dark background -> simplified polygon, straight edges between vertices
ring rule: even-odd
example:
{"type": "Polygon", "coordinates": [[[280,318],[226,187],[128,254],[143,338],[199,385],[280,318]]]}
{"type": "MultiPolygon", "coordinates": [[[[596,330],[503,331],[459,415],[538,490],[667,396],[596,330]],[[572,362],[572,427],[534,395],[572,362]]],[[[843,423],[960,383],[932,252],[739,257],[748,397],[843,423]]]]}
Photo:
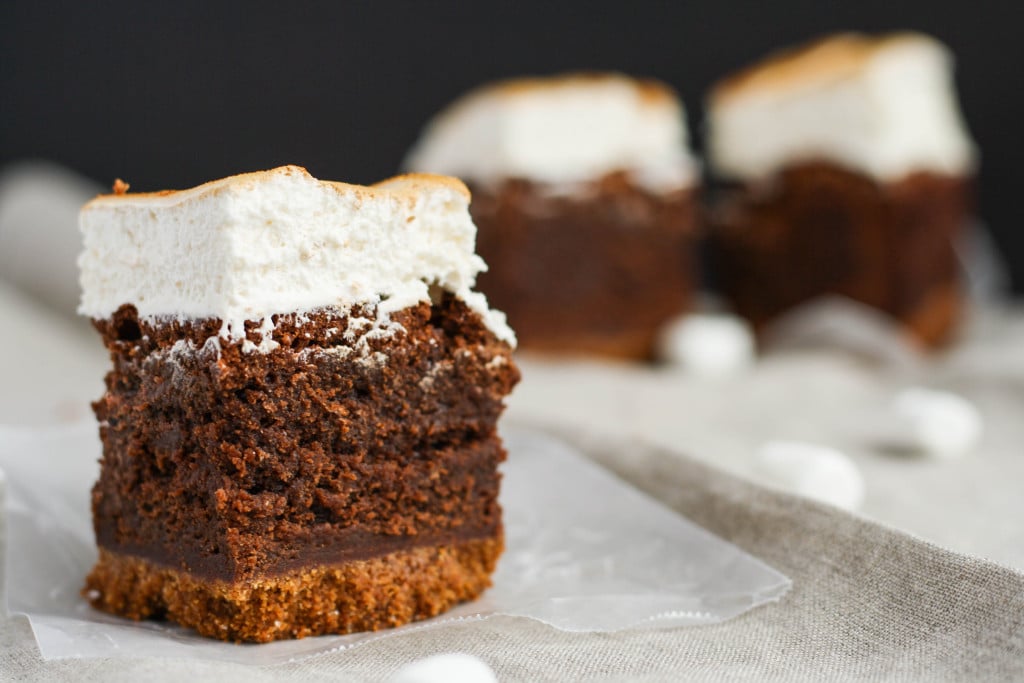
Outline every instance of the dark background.
{"type": "Polygon", "coordinates": [[[122,176],[137,190],[186,187],[221,176],[288,163],[306,166],[315,176],[365,183],[391,175],[427,118],[464,90],[493,78],[579,69],[612,69],[664,79],[682,93],[698,145],[703,93],[716,78],[774,49],[830,31],[916,29],[933,34],[951,46],[958,56],[958,83],[967,121],[984,154],[978,188],[979,209],[1011,265],[1017,292],[1024,291],[1024,226],[1019,226],[1024,154],[1024,38],[1016,2],[783,0],[747,2],[586,3],[286,2],[61,3],[0,0],[0,164],[29,157],[58,161],[105,183],[122,176]]]}

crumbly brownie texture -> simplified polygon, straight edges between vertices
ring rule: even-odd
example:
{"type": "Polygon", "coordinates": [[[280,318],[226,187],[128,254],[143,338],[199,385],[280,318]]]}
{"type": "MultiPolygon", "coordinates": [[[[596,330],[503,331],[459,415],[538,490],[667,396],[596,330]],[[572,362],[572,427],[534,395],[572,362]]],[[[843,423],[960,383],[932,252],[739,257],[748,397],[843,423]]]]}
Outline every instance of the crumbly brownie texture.
{"type": "MultiPolygon", "coordinates": [[[[261,641],[285,637],[388,627],[432,615],[485,589],[500,550],[502,533],[496,467],[505,455],[495,429],[505,396],[519,378],[508,347],[460,299],[445,293],[436,304],[423,303],[392,315],[392,334],[373,333],[367,325],[376,311],[316,312],[304,317],[274,316],[273,341],[280,345],[268,353],[245,353],[239,343],[216,343],[220,320],[150,324],[126,305],[109,319],[95,321],[114,360],[104,397],[94,405],[104,446],[100,478],[93,490],[94,526],[102,555],[84,590],[96,607],[131,617],[164,616],[218,638],[261,641]]],[[[262,332],[255,322],[247,327],[249,341],[260,343],[262,332]]]]}
{"type": "Polygon", "coordinates": [[[882,183],[834,164],[822,162],[791,166],[769,181],[726,191],[713,216],[712,243],[722,289],[737,311],[760,329],[780,315],[808,300],[827,294],[843,295],[886,312],[898,321],[912,337],[927,346],[936,346],[947,340],[955,328],[964,304],[954,245],[967,221],[970,203],[970,183],[966,179],[921,172],[893,182],[882,183]]]}
{"type": "Polygon", "coordinates": [[[517,334],[520,348],[545,352],[574,352],[643,359],[651,357],[655,338],[662,324],[688,307],[693,287],[692,249],[696,232],[697,210],[695,193],[691,188],[664,195],[651,194],[631,183],[627,175],[618,172],[568,194],[523,180],[508,180],[496,187],[474,186],[471,212],[478,228],[477,249],[490,268],[479,276],[478,285],[494,306],[504,311],[517,334]]]}

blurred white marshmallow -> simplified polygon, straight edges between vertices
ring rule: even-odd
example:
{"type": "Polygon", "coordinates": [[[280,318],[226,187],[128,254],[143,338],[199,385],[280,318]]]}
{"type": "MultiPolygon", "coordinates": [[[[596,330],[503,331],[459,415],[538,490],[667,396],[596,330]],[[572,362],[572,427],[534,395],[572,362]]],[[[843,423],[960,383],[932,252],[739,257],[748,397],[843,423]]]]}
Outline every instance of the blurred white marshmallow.
{"type": "Polygon", "coordinates": [[[753,334],[748,324],[738,317],[724,314],[690,314],[672,320],[663,327],[659,336],[657,351],[660,360],[680,367],[695,374],[717,376],[735,373],[751,366],[755,356],[755,343],[753,334]]]}
{"type": "Polygon", "coordinates": [[[878,438],[882,445],[888,449],[899,452],[909,452],[941,458],[952,458],[964,455],[976,446],[983,430],[983,420],[977,408],[965,398],[950,392],[914,387],[899,392],[892,401],[889,418],[881,426],[878,438]]]}
{"type": "Polygon", "coordinates": [[[41,161],[30,161],[7,166],[0,173],[0,277],[69,318],[75,318],[80,292],[76,259],[83,248],[78,226],[79,211],[84,203],[100,192],[100,186],[61,166],[41,161]]]}
{"type": "Polygon", "coordinates": [[[451,653],[432,656],[409,664],[401,668],[389,679],[391,683],[497,683],[497,679],[488,665],[478,658],[464,653],[451,653]]]}
{"type": "Polygon", "coordinates": [[[842,452],[832,448],[808,443],[791,441],[772,441],[763,445],[756,453],[752,475],[757,482],[781,490],[830,504],[848,510],[860,509],[865,495],[865,484],[862,474],[854,462],[842,452]]]}

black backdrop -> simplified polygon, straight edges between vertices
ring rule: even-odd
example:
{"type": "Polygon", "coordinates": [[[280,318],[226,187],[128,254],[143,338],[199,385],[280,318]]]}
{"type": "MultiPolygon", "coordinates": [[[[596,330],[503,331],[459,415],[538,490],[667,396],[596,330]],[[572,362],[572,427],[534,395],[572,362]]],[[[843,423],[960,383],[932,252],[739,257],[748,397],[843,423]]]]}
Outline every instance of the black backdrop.
{"type": "Polygon", "coordinates": [[[0,164],[28,157],[59,161],[103,182],[122,176],[137,190],[183,187],[224,175],[287,163],[303,164],[316,176],[366,183],[392,174],[425,119],[456,95],[486,79],[576,69],[613,69],[661,78],[682,92],[699,143],[701,95],[716,78],[774,48],[835,30],[923,29],[950,44],[958,55],[958,81],[967,120],[983,152],[978,205],[1013,269],[1016,290],[1024,292],[1024,226],[1019,225],[1024,160],[1024,44],[1017,2],[975,2],[936,0],[814,0],[580,3],[362,2],[66,2],[0,0],[0,164]]]}

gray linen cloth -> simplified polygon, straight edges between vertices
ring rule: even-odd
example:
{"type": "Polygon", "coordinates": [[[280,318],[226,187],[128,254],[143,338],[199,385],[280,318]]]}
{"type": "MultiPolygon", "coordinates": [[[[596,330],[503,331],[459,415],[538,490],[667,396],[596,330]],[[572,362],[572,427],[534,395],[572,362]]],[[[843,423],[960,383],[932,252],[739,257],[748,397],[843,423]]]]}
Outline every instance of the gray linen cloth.
{"type": "Polygon", "coordinates": [[[1024,574],[985,561],[958,554],[838,510],[757,487],[687,457],[634,440],[617,441],[591,434],[561,433],[591,457],[686,516],[777,567],[794,579],[793,591],[782,600],[716,626],[595,635],[564,633],[524,619],[497,618],[412,633],[291,664],[264,668],[175,660],[40,660],[27,622],[19,617],[7,619],[0,628],[0,680],[83,681],[216,679],[222,681],[321,680],[381,680],[405,663],[439,652],[464,651],[486,660],[501,680],[940,680],[1024,680],[1024,574]]]}
{"type": "Polygon", "coordinates": [[[510,398],[509,418],[631,441],[638,438],[759,482],[757,468],[752,466],[757,448],[771,439],[795,440],[833,447],[847,454],[863,473],[867,493],[861,512],[866,516],[939,545],[1024,570],[1024,395],[1024,309],[991,306],[976,309],[955,346],[927,358],[882,360],[828,347],[779,349],[764,355],[749,370],[722,378],[699,378],[668,368],[605,363],[583,360],[555,362],[531,357],[519,358],[524,378],[510,398]],[[972,402],[985,420],[981,441],[961,458],[942,459],[884,452],[871,437],[880,417],[898,392],[914,385],[956,392],[972,402]]]}

